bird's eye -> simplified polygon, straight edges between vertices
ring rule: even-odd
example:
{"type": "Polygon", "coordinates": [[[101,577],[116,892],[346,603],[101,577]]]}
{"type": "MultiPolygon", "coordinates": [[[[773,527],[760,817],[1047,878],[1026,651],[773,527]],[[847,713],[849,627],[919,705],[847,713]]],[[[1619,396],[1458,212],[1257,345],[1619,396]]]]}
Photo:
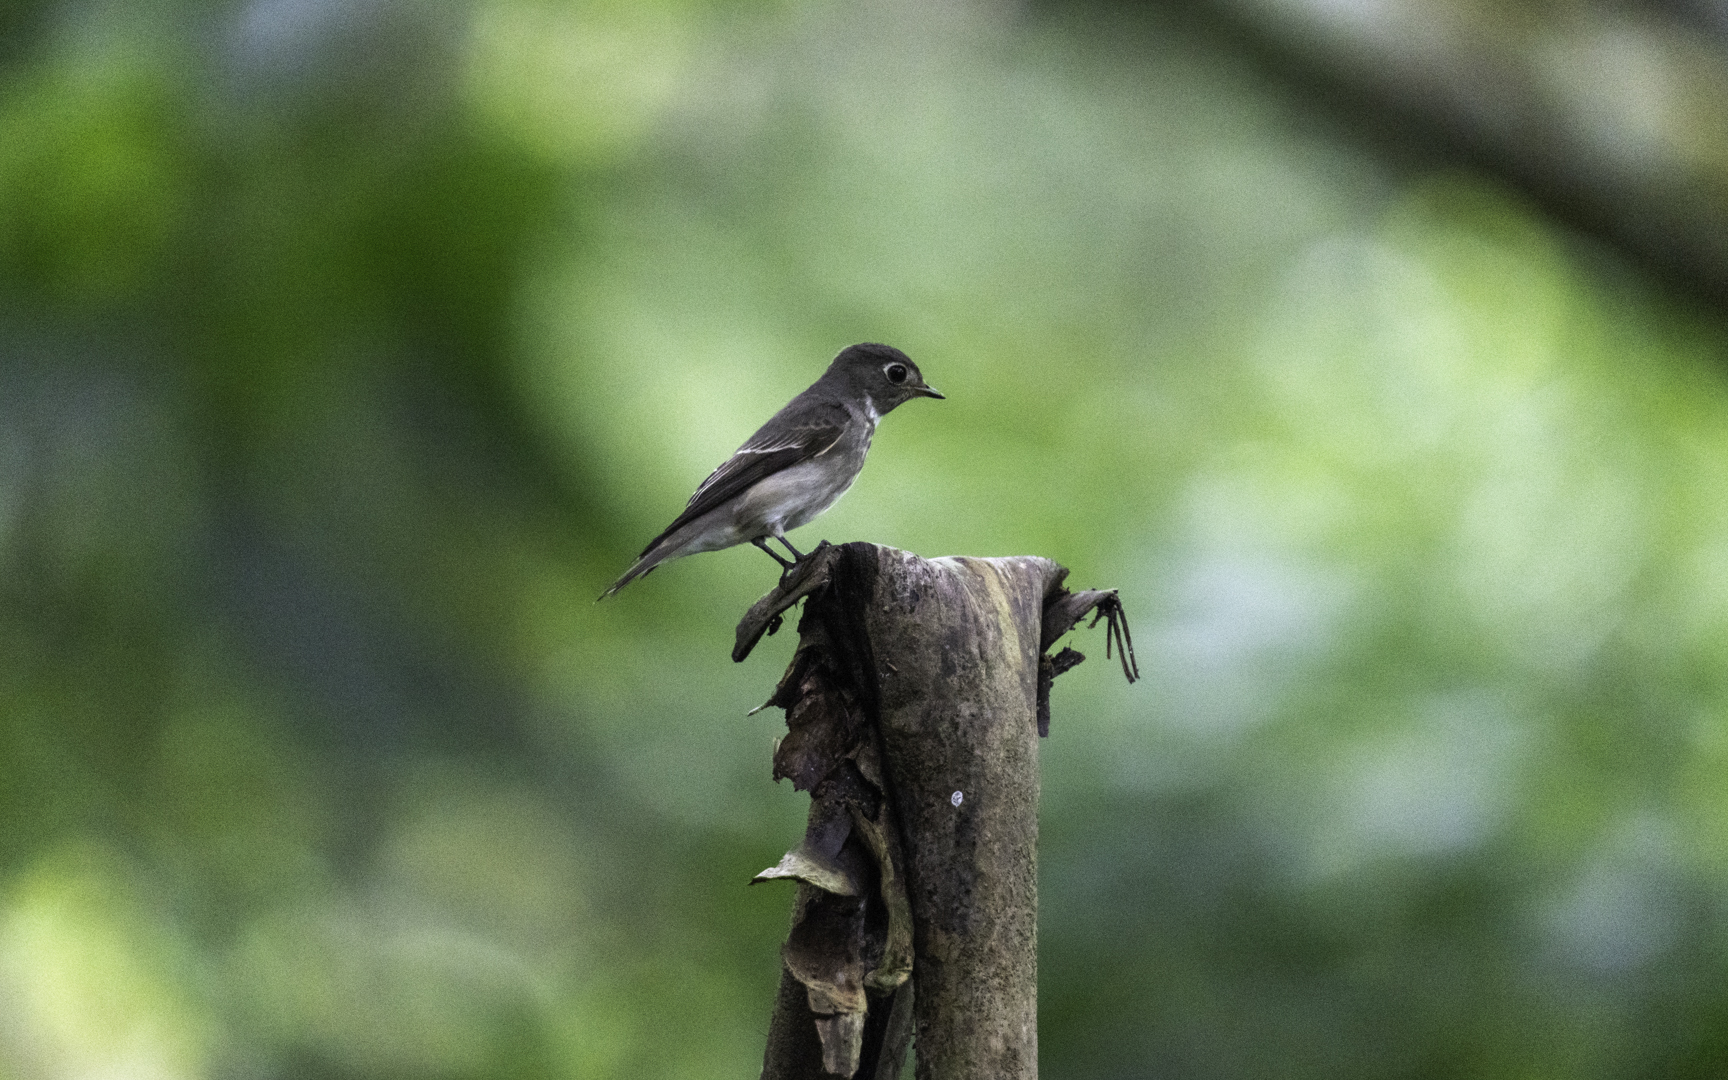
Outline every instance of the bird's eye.
{"type": "Polygon", "coordinates": [[[887,366],[883,371],[890,382],[897,385],[904,383],[908,376],[908,368],[904,365],[896,363],[887,366]]]}

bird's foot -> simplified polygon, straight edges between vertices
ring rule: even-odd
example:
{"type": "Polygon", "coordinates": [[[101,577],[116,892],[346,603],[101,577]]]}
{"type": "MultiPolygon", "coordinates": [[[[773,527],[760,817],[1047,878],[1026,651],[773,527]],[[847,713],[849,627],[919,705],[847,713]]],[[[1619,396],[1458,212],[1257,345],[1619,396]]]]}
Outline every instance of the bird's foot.
{"type": "Polygon", "coordinates": [[[792,561],[788,561],[767,544],[768,537],[755,538],[751,542],[769,555],[781,566],[780,585],[784,585],[808,559],[818,551],[831,545],[826,541],[821,541],[817,548],[809,553],[800,552],[783,536],[775,536],[792,556],[792,561]]]}
{"type": "MultiPolygon", "coordinates": [[[[782,566],[782,578],[784,579],[785,573],[796,567],[797,561],[789,562],[767,545],[766,538],[756,537],[750,542],[766,553],[782,566]]],[[[794,555],[799,558],[796,553],[794,550],[794,555]]]]}
{"type": "Polygon", "coordinates": [[[820,541],[816,547],[808,552],[800,553],[782,538],[782,541],[795,557],[795,561],[783,570],[781,580],[783,584],[789,577],[793,576],[812,559],[826,549],[832,546],[827,540],[820,541]]]}

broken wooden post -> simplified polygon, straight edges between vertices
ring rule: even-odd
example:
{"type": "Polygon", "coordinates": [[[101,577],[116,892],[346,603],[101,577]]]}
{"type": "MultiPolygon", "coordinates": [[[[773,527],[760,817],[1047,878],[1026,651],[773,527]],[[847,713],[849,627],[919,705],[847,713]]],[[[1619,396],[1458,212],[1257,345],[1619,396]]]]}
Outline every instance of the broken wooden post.
{"type": "Polygon", "coordinates": [[[796,600],[806,599],[794,659],[768,703],[786,709],[789,732],[775,750],[773,774],[812,794],[805,841],[755,880],[790,878],[800,883],[762,1075],[767,1080],[801,1080],[834,1076],[895,1080],[915,1029],[919,1080],[1028,1080],[1037,1074],[1036,979],[1038,736],[1048,733],[1050,681],[1084,658],[1069,648],[1050,658],[1046,650],[1088,612],[1109,620],[1107,650],[1118,647],[1130,682],[1138,676],[1115,591],[1067,592],[1065,568],[1037,557],[922,559],[897,549],[857,543],[816,549],[740,622],[734,659],[740,661],[796,600]]]}

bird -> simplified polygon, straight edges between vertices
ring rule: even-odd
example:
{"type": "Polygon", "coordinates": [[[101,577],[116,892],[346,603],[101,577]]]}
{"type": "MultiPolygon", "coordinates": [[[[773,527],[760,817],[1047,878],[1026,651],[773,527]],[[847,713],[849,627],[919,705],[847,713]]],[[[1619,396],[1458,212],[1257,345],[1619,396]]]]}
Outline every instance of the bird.
{"type": "Polygon", "coordinates": [[[698,486],[682,513],[644,548],[636,562],[598,598],[603,600],[666,561],[692,554],[725,549],[748,541],[768,554],[788,573],[805,557],[785,538],[785,533],[809,522],[833,505],[850,488],[860,473],[880,419],[899,405],[918,397],[942,399],[946,396],[925,383],[917,365],[901,350],[884,344],[860,343],[841,350],[818,380],[783,407],[698,486]],[[792,557],[790,562],[768,545],[768,539],[778,540],[792,557]]]}

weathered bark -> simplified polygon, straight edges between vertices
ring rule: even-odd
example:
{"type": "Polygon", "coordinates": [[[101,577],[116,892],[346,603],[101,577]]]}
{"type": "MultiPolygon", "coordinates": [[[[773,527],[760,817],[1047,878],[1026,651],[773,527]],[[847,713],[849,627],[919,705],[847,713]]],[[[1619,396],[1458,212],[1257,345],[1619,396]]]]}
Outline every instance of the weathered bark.
{"type": "Polygon", "coordinates": [[[769,703],[787,709],[789,733],[775,752],[775,775],[812,792],[812,809],[804,842],[756,880],[791,878],[801,882],[762,1076],[770,1080],[840,1075],[893,1080],[905,1052],[907,997],[911,996],[919,1080],[1029,1080],[1037,1074],[1036,981],[1038,738],[1047,728],[1049,679],[1084,659],[1070,649],[1050,659],[1044,651],[1090,610],[1110,618],[1110,645],[1121,644],[1125,674],[1136,677],[1115,592],[1070,593],[1060,587],[1067,571],[1042,557],[925,559],[869,543],[819,548],[751,610],[739,627],[739,660],[799,597],[807,597],[797,654],[769,703]]]}

